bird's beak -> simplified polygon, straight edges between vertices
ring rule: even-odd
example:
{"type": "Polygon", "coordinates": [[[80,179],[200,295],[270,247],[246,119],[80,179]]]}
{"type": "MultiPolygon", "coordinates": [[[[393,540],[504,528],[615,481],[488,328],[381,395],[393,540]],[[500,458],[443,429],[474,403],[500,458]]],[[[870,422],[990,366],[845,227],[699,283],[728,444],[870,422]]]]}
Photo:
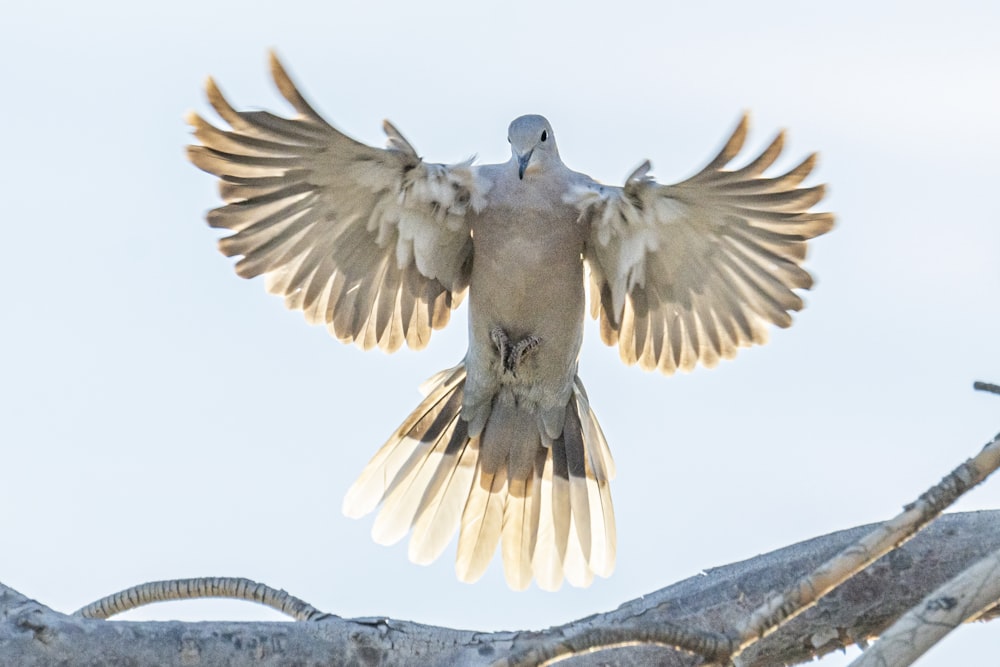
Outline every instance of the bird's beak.
{"type": "Polygon", "coordinates": [[[519,168],[518,172],[519,174],[519,179],[523,180],[524,173],[527,167],[531,157],[534,151],[532,150],[526,153],[526,154],[519,156],[518,160],[519,168]]]}

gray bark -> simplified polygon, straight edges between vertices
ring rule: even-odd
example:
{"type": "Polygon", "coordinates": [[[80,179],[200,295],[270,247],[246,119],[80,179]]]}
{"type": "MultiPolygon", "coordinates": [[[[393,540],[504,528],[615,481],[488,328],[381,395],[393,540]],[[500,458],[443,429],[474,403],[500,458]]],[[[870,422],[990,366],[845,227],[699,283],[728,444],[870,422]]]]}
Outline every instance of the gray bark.
{"type": "MultiPolygon", "coordinates": [[[[866,533],[872,526],[863,526],[820,537],[744,561],[714,569],[622,605],[618,609],[541,631],[481,632],[443,628],[387,619],[344,619],[332,615],[306,622],[136,622],[87,619],[60,614],[0,584],[0,664],[27,667],[70,665],[141,667],[147,665],[257,665],[265,667],[357,665],[486,665],[525,651],[541,642],[555,641],[593,627],[647,628],[669,623],[723,634],[774,591],[779,590],[866,533]]],[[[878,561],[796,619],[752,647],[740,659],[740,665],[755,666],[799,663],[876,635],[935,588],[1000,546],[1000,510],[944,515],[908,543],[878,561]]],[[[700,658],[665,648],[648,646],[615,649],[571,658],[566,665],[696,665],[700,658]]],[[[996,606],[985,617],[997,616],[996,606]]]]}

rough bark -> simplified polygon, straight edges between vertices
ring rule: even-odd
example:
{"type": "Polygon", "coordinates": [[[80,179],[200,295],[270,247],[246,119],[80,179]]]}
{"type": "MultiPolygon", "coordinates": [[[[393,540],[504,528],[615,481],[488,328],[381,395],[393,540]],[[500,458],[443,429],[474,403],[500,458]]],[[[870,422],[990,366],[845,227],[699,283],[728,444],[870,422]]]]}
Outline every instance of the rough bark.
{"type": "MultiPolygon", "coordinates": [[[[332,615],[308,622],[134,622],[87,619],[60,614],[0,584],[0,664],[36,667],[55,665],[122,666],[165,665],[239,665],[324,667],[338,665],[489,665],[533,647],[536,643],[570,636],[592,627],[655,628],[668,624],[714,632],[730,630],[773,591],[781,589],[873,528],[864,526],[810,540],[742,562],[717,568],[624,604],[617,609],[546,630],[492,633],[450,629],[388,619],[343,619],[332,615]]],[[[930,592],[1000,546],[1000,510],[945,515],[905,545],[881,559],[742,655],[739,663],[746,666],[796,664],[876,635],[930,592]]],[[[647,646],[620,648],[571,658],[562,665],[696,665],[700,659],[666,648],[647,646]]],[[[983,617],[997,616],[996,606],[983,617]]]]}

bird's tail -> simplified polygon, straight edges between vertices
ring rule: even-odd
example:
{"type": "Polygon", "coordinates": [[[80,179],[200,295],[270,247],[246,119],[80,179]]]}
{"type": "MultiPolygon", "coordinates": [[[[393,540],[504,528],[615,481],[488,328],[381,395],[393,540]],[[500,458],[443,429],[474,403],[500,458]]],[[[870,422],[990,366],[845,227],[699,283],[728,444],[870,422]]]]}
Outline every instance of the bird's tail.
{"type": "Polygon", "coordinates": [[[501,541],[505,576],[510,587],[522,591],[534,577],[543,590],[557,590],[565,577],[573,586],[589,586],[594,575],[609,576],[615,565],[616,533],[609,483],[615,472],[609,448],[578,376],[567,406],[563,433],[545,447],[535,425],[539,421],[524,411],[493,409],[482,435],[496,441],[496,435],[528,434],[527,442],[509,442],[504,456],[481,456],[481,436],[469,437],[467,422],[460,417],[466,373],[464,363],[431,377],[422,387],[426,397],[374,456],[344,498],[343,510],[348,517],[359,518],[383,504],[372,529],[373,540],[381,544],[395,544],[412,528],[408,557],[417,564],[427,564],[437,559],[460,527],[456,566],[459,579],[471,583],[481,577],[501,541]],[[534,454],[527,466],[513,459],[526,450],[534,454]],[[531,419],[532,429],[502,421],[531,419]]]}

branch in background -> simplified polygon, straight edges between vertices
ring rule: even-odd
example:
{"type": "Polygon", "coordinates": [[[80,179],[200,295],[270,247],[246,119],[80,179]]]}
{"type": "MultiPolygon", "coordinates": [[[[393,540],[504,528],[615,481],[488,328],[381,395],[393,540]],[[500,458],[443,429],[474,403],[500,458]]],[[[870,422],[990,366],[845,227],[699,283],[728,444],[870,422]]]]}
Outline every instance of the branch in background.
{"type": "Polygon", "coordinates": [[[974,390],[983,391],[992,393],[996,394],[1000,394],[1000,385],[980,381],[976,381],[973,385],[974,390]]]}

